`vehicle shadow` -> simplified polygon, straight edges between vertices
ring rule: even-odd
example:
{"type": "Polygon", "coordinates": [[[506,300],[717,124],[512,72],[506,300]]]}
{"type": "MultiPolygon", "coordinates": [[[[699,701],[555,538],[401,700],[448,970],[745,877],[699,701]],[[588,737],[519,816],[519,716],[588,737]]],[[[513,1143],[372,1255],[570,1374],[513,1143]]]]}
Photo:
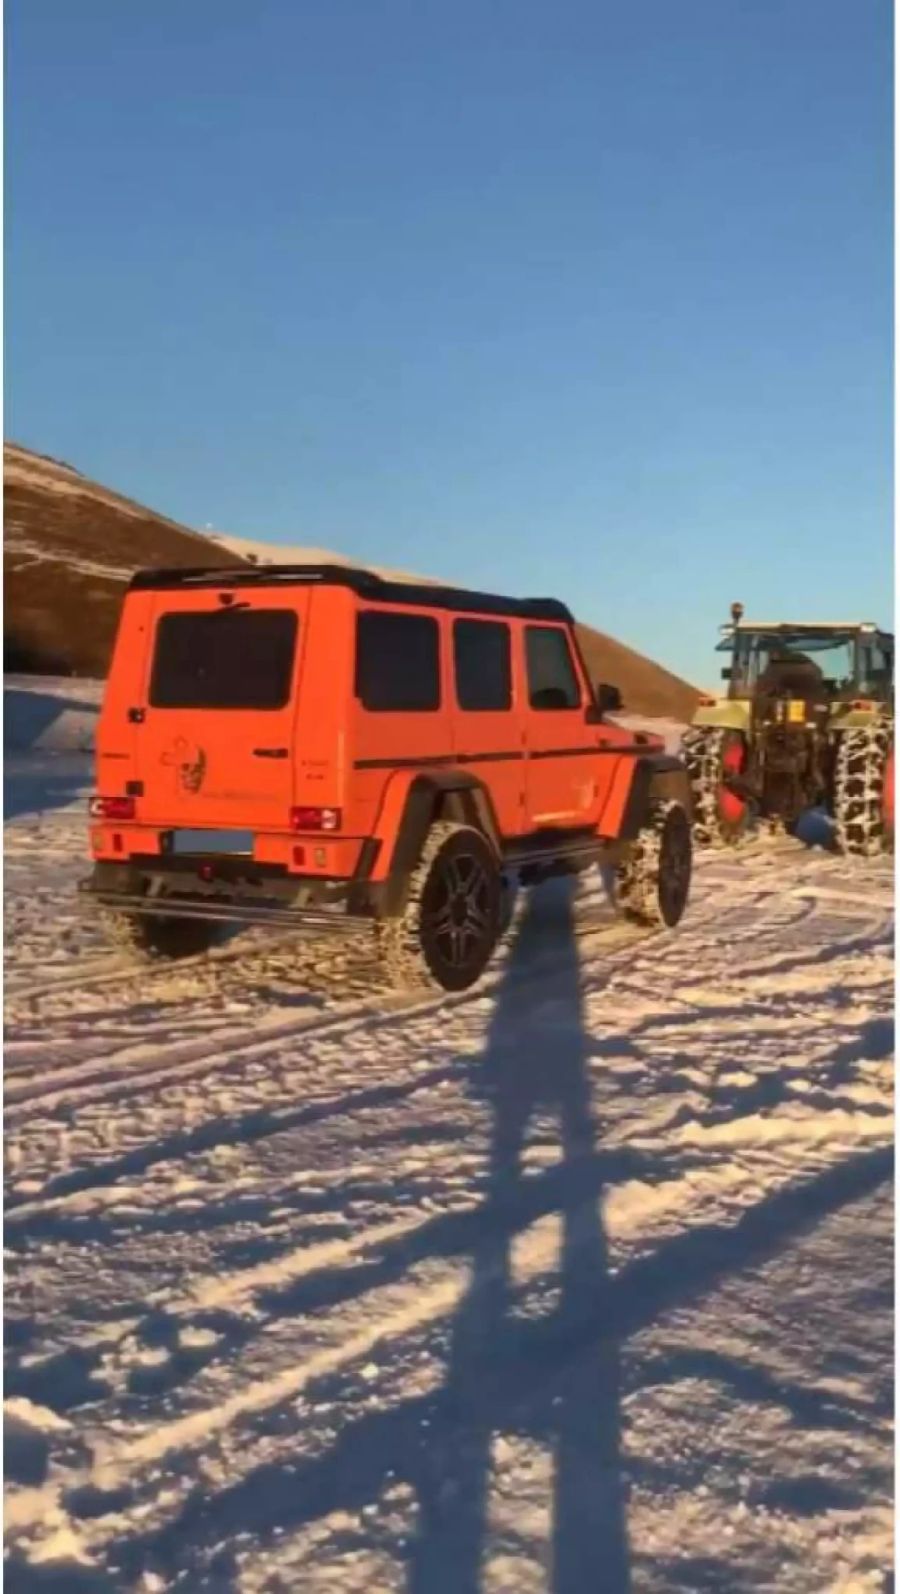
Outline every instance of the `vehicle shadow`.
{"type": "Polygon", "coordinates": [[[470,1284],[451,1325],[447,1376],[418,1485],[419,1529],[410,1551],[410,1594],[468,1594],[479,1589],[489,1531],[488,1510],[498,1423],[508,1436],[535,1439],[551,1457],[551,1551],[544,1575],[553,1594],[583,1594],[600,1589],[619,1594],[630,1586],[620,1439],[618,1338],[603,1329],[609,1301],[609,1265],[596,1179],[597,1124],[592,1113],[571,890],[556,899],[553,929],[558,961],[553,975],[533,983],[517,978],[546,934],[546,921],[531,898],[522,917],[473,1087],[489,1099],[491,1114],[486,1203],[473,1252],[470,1284]],[[525,1153],[531,1134],[543,1145],[558,1137],[568,1198],[559,1208],[560,1239],[557,1276],[532,1289],[542,1310],[530,1321],[514,1271],[513,1228],[503,1214],[517,1209],[534,1174],[526,1172],[525,1153]],[[578,1200],[579,1175],[591,1172],[591,1182],[578,1200]],[[512,1387],[520,1391],[518,1404],[503,1396],[512,1387]],[[576,1358],[565,1353],[576,1342],[582,1347],[576,1358]]]}

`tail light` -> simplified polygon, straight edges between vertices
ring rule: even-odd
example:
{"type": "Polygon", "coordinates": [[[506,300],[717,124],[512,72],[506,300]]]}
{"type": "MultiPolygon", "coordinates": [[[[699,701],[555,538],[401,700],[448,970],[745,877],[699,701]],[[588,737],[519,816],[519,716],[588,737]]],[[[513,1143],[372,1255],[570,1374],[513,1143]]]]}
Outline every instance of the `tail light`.
{"type": "Polygon", "coordinates": [[[90,814],[92,818],[120,821],[133,820],[137,811],[134,797],[114,797],[94,796],[90,803],[90,814]]]}
{"type": "Polygon", "coordinates": [[[340,828],[342,815],[340,809],[328,807],[315,807],[302,806],[290,808],[290,826],[293,831],[308,833],[337,832],[340,828]]]}

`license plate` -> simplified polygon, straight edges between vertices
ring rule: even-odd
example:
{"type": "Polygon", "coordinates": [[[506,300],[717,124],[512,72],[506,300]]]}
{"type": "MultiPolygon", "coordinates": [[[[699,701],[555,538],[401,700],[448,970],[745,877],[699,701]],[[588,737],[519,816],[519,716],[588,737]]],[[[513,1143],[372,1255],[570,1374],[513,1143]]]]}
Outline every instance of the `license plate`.
{"type": "Polygon", "coordinates": [[[254,836],[252,831],[235,830],[178,829],[170,832],[169,851],[179,854],[201,854],[252,855],[254,836]]]}

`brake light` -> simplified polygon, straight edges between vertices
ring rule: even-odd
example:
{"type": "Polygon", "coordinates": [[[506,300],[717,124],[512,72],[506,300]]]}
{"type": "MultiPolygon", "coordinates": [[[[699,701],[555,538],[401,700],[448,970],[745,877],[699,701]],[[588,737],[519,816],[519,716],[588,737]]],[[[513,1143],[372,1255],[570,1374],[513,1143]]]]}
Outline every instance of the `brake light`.
{"type": "Polygon", "coordinates": [[[341,810],[336,808],[303,806],[290,808],[290,826],[293,831],[318,833],[339,831],[341,824],[341,810]]]}
{"type": "Polygon", "coordinates": [[[136,809],[135,799],[131,797],[110,797],[96,796],[91,799],[90,806],[90,815],[94,818],[122,821],[135,819],[136,809]]]}

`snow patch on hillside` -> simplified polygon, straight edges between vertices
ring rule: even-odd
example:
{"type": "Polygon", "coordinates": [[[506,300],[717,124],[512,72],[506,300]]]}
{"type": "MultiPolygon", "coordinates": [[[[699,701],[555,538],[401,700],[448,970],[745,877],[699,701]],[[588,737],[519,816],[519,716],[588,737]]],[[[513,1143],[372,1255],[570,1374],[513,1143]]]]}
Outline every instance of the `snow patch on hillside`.
{"type": "Polygon", "coordinates": [[[202,542],[201,534],[168,519],[113,490],[101,486],[72,467],[11,443],[5,443],[4,448],[4,485],[9,486],[21,485],[59,496],[75,496],[105,504],[126,515],[143,518],[152,513],[154,519],[202,542]]]}

